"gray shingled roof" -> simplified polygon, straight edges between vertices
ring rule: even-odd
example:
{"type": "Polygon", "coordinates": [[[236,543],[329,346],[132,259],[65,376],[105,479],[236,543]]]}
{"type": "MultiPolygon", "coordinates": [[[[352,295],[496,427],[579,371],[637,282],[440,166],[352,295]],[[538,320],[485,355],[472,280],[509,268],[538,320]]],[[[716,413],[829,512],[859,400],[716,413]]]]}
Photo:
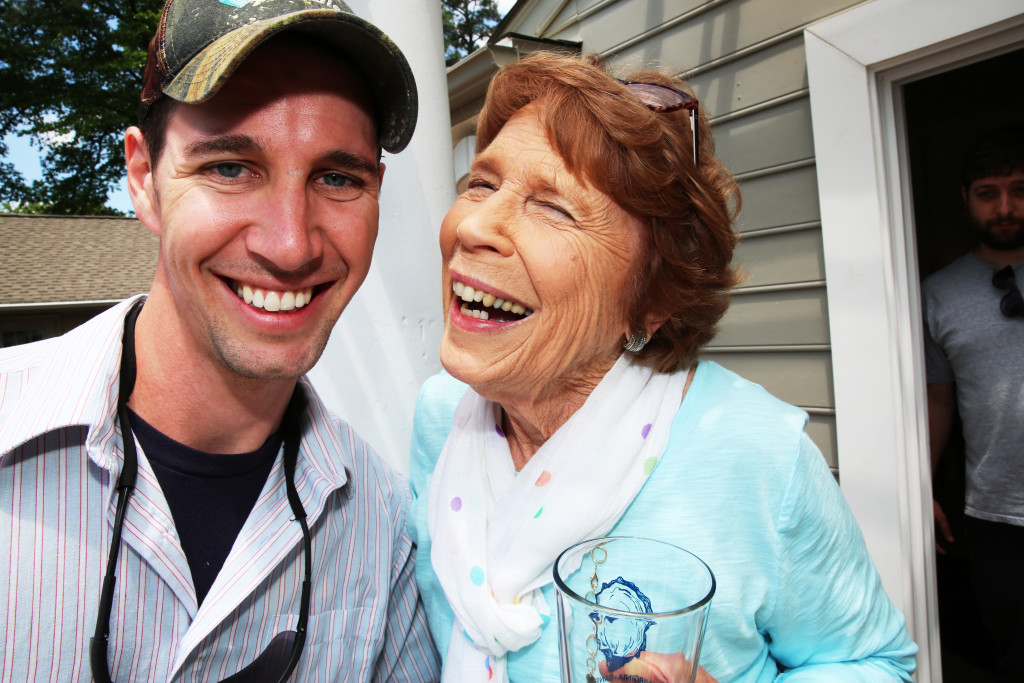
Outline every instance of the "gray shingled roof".
{"type": "Polygon", "coordinates": [[[0,214],[0,305],[57,302],[117,300],[148,290],[152,283],[158,252],[158,239],[135,218],[125,218],[0,214]]]}

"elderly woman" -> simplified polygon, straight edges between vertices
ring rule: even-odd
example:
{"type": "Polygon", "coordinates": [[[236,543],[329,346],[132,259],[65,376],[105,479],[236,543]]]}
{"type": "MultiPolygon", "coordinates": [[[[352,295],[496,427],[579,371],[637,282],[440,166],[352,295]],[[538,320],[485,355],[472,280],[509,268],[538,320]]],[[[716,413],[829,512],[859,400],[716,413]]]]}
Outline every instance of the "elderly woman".
{"type": "Polygon", "coordinates": [[[703,681],[864,681],[909,680],[915,652],[900,615],[885,595],[861,535],[820,453],[803,431],[807,415],[697,354],[714,335],[738,276],[729,265],[735,242],[736,184],[714,156],[709,127],[701,118],[694,136],[689,115],[697,103],[680,82],[652,72],[633,75],[625,83],[609,76],[598,61],[542,54],[508,65],[493,78],[477,129],[478,150],[467,188],[444,219],[441,231],[445,312],[441,373],[424,385],[416,413],[410,475],[417,498],[411,523],[418,546],[417,574],[439,650],[445,657],[444,681],[558,681],[559,672],[551,565],[560,551],[581,540],[606,535],[645,536],[671,542],[699,555],[718,579],[701,657],[703,681]]]}

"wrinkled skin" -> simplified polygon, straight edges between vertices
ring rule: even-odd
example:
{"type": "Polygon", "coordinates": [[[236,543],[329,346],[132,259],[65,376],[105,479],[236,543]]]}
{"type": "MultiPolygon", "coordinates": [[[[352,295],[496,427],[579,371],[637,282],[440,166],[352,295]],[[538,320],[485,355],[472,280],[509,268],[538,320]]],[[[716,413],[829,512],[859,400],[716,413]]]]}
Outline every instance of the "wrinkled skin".
{"type": "Polygon", "coordinates": [[[484,396],[503,405],[513,454],[518,467],[580,406],[621,353],[629,333],[624,290],[638,256],[640,222],[595,187],[574,177],[549,143],[536,113],[541,104],[533,103],[515,115],[474,162],[466,192],[459,197],[443,221],[440,238],[444,268],[445,328],[440,349],[443,367],[484,396]],[[534,312],[523,319],[507,322],[474,320],[462,314],[451,290],[453,279],[518,302],[534,312]]]}

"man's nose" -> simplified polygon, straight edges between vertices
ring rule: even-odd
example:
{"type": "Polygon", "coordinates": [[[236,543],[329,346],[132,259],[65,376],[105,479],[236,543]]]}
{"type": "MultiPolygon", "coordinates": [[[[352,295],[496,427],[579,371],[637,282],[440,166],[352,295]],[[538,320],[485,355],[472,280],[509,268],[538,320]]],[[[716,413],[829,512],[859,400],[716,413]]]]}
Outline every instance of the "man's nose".
{"type": "Polygon", "coordinates": [[[255,226],[248,233],[246,243],[247,248],[275,269],[284,272],[295,272],[301,270],[320,256],[322,249],[322,233],[317,222],[317,211],[307,190],[306,183],[291,179],[268,189],[267,195],[258,210],[260,215],[254,217],[255,226]]]}
{"type": "Polygon", "coordinates": [[[1000,192],[999,196],[998,209],[999,215],[1006,216],[1013,213],[1014,207],[1012,192],[1008,190],[1000,192]]]}

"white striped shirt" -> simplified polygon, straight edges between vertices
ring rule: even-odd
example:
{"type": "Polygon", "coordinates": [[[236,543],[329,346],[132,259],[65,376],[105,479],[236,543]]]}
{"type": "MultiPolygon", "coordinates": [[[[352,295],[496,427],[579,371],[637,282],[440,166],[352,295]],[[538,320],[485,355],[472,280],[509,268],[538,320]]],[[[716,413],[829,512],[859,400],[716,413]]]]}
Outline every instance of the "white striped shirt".
{"type": "MultiPolygon", "coordinates": [[[[91,681],[88,645],[94,629],[117,501],[114,485],[123,460],[120,429],[115,420],[123,316],[130,302],[124,302],[62,337],[0,351],[0,566],[7,570],[8,580],[0,582],[2,645],[0,652],[0,681],[91,681]]],[[[347,424],[330,414],[305,379],[308,404],[295,481],[312,533],[312,589],[307,638],[293,681],[437,681],[439,665],[415,584],[410,540],[405,527],[410,494],[403,480],[386,466],[347,424]]],[[[137,487],[130,499],[122,537],[110,623],[109,668],[114,681],[218,681],[251,663],[277,633],[296,627],[304,562],[300,531],[288,506],[280,457],[204,602],[198,609],[190,572],[165,500],[145,454],[140,449],[137,487]]]]}

